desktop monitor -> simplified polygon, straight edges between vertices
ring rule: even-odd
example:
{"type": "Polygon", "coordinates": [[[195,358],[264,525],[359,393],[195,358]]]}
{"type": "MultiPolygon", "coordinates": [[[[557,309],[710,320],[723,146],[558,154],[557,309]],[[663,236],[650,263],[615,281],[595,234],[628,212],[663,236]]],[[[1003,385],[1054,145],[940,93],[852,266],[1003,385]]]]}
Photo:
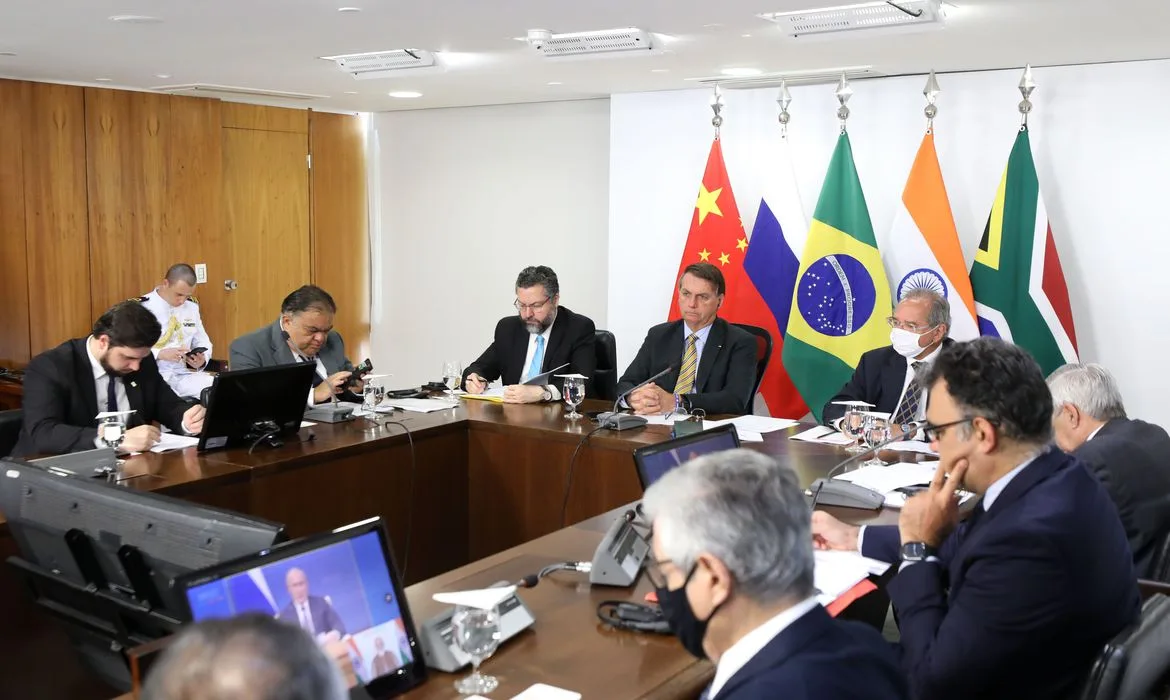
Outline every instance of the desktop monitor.
{"type": "Polygon", "coordinates": [[[17,460],[0,460],[0,508],[23,560],[74,583],[122,594],[154,609],[172,611],[182,610],[170,588],[176,576],[261,550],[283,539],[283,525],[149,492],[138,491],[93,478],[68,476],[17,460]]]}
{"type": "Polygon", "coordinates": [[[722,426],[636,449],[633,454],[639,480],[644,490],[672,469],[696,457],[711,453],[738,448],[740,443],[734,424],[727,424],[722,426]]]}
{"type": "Polygon", "coordinates": [[[281,436],[295,435],[299,431],[316,371],[316,363],[306,362],[218,373],[204,400],[207,410],[198,445],[200,451],[246,444],[254,446],[262,442],[278,447],[281,436]]]}
{"type": "Polygon", "coordinates": [[[373,518],[325,534],[288,542],[272,549],[181,578],[175,583],[186,603],[189,620],[196,621],[253,612],[271,615],[305,629],[322,644],[337,640],[347,644],[356,674],[374,699],[395,696],[425,680],[426,670],[418,638],[398,577],[382,519],[373,518]]]}

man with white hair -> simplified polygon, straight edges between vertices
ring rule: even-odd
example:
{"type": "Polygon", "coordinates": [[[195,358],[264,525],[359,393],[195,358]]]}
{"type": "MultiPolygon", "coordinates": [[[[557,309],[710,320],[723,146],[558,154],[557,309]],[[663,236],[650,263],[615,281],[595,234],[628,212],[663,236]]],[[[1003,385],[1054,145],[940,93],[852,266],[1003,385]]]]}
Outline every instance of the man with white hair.
{"type": "Polygon", "coordinates": [[[227,619],[213,619],[186,627],[166,650],[158,663],[151,671],[143,690],[143,700],[345,700],[348,696],[347,683],[355,684],[351,669],[347,669],[344,676],[337,664],[344,664],[344,651],[335,654],[336,662],[320,649],[310,636],[297,627],[261,614],[249,614],[227,619]]]}
{"type": "Polygon", "coordinates": [[[1121,394],[1114,379],[1107,369],[1098,364],[1067,364],[1054,371],[1047,379],[1054,403],[1053,425],[1056,442],[1061,449],[1073,454],[1098,476],[1116,505],[1134,557],[1135,569],[1140,577],[1146,575],[1158,541],[1170,530],[1170,435],[1160,426],[1127,417],[1121,394]]]}
{"type": "Polygon", "coordinates": [[[907,685],[893,653],[877,632],[858,623],[833,620],[817,601],[814,586],[814,561],[808,509],[794,471],[757,452],[741,449],[703,456],[670,471],[646,490],[642,509],[653,524],[652,555],[646,570],[671,629],[690,653],[717,663],[714,680],[702,697],[717,700],[784,697],[788,700],[889,700],[908,697],[907,685]]]}

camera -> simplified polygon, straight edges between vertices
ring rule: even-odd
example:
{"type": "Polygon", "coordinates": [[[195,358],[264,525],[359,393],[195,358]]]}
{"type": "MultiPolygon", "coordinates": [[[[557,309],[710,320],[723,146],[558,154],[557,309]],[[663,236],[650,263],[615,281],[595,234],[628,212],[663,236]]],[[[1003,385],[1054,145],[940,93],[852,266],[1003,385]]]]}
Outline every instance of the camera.
{"type": "Polygon", "coordinates": [[[532,29],[527,31],[527,41],[535,50],[541,50],[546,42],[552,37],[552,32],[544,29],[532,29]]]}

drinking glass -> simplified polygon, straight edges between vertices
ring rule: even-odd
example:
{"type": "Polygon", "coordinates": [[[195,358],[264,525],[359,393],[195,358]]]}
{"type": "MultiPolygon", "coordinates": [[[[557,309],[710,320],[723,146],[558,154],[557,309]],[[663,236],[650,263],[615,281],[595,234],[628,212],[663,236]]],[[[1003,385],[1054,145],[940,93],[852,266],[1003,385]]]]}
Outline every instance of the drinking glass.
{"type": "Polygon", "coordinates": [[[847,436],[853,439],[853,443],[845,449],[851,453],[860,453],[865,449],[860,443],[864,430],[867,417],[865,407],[861,406],[851,406],[844,415],[841,425],[841,431],[847,436]]]}
{"type": "Polygon", "coordinates": [[[460,386],[462,379],[463,368],[458,361],[446,361],[444,365],[443,373],[444,381],[448,388],[446,394],[453,402],[458,403],[458,397],[456,393],[460,386]]]}
{"type": "MultiPolygon", "coordinates": [[[[866,419],[862,435],[864,441],[866,445],[866,449],[870,449],[890,438],[889,420],[878,416],[869,415],[866,419]]],[[[885,466],[885,463],[880,460],[875,452],[871,458],[860,466],[885,466]]]]}
{"type": "Polygon", "coordinates": [[[571,420],[576,420],[581,418],[581,414],[577,413],[576,408],[584,399],[585,395],[585,388],[584,379],[580,377],[567,377],[565,379],[562,393],[565,403],[569,406],[570,412],[565,417],[571,420]]]}
{"type": "Polygon", "coordinates": [[[363,388],[362,397],[362,407],[365,412],[372,414],[380,403],[383,395],[380,391],[381,387],[377,386],[371,382],[367,382],[363,388]]]}
{"type": "Polygon", "coordinates": [[[452,627],[457,645],[470,657],[472,668],[470,675],[455,682],[455,689],[462,695],[486,694],[498,687],[498,679],[492,676],[481,674],[479,670],[480,664],[494,653],[500,641],[499,618],[498,607],[483,609],[465,606],[457,606],[452,618],[452,627]]]}
{"type": "Polygon", "coordinates": [[[103,418],[98,427],[98,434],[101,441],[104,445],[116,451],[125,438],[126,427],[122,415],[114,415],[103,418]]]}

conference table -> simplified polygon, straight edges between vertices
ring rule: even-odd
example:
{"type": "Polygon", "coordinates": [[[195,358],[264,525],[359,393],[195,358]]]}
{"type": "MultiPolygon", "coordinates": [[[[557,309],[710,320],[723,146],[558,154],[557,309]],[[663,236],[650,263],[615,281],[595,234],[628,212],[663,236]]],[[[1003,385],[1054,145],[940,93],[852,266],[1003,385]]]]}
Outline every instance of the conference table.
{"type": "MultiPolygon", "coordinates": [[[[379,514],[385,520],[416,623],[440,611],[431,594],[518,579],[556,561],[589,560],[609,523],[642,495],[630,453],[637,447],[669,439],[670,427],[652,425],[630,431],[599,430],[590,420],[569,421],[560,404],[511,405],[465,400],[433,413],[394,412],[386,420],[315,424],[277,448],[235,448],[198,454],[194,448],[161,454],[147,453],[127,459],[117,483],[122,488],[149,491],[282,522],[290,538],[313,534],[379,514]],[[571,483],[567,482],[571,456],[585,436],[589,438],[575,459],[571,483]]],[[[643,577],[635,588],[591,588],[583,574],[556,573],[521,595],[538,620],[534,628],[504,645],[484,668],[501,678],[502,688],[492,696],[507,698],[540,681],[592,695],[604,690],[610,697],[695,697],[712,674],[711,665],[694,660],[670,637],[613,631],[595,617],[596,602],[609,598],[640,600],[649,588],[643,577]]],[[[33,605],[7,566],[0,568],[0,648],[4,678],[0,697],[108,698],[115,694],[80,668],[58,623],[33,605]]],[[[839,447],[787,439],[808,425],[765,434],[763,442],[744,444],[772,455],[793,468],[805,485],[824,475],[846,455],[839,447]]],[[[453,697],[453,675],[438,673],[408,697],[453,697]]],[[[842,509],[834,514],[858,523],[893,523],[894,512],[842,509]]],[[[16,545],[0,516],[0,558],[16,554],[16,545]]],[[[586,402],[582,411],[605,409],[601,402],[586,402]]]]}

